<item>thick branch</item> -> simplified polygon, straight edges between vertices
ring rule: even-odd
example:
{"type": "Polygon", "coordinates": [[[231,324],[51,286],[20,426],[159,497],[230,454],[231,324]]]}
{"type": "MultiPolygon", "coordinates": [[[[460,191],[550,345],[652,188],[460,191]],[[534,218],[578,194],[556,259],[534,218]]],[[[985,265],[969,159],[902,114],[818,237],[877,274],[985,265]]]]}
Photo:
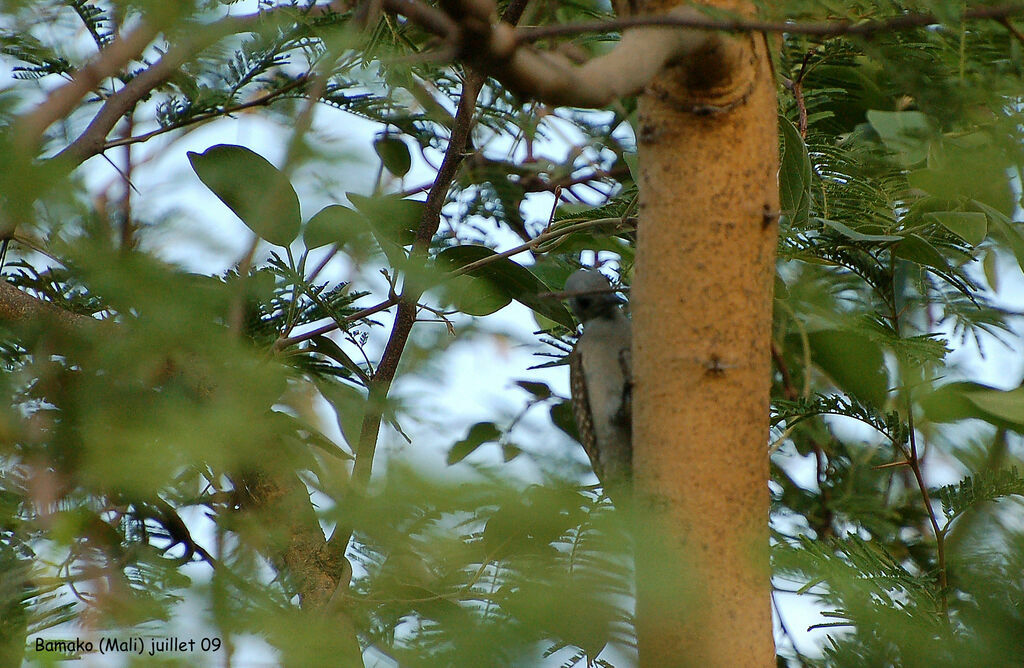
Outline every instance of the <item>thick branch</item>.
{"type": "Polygon", "coordinates": [[[104,150],[107,136],[122,116],[157,87],[166,81],[192,56],[228,35],[254,29],[257,16],[226,18],[191,33],[155,63],[129,81],[121,90],[107,98],[96,115],[79,137],[57,154],[56,159],[65,160],[72,168],[104,150]]]}
{"type": "Polygon", "coordinates": [[[67,329],[75,329],[95,324],[99,322],[88,316],[75,313],[59,307],[53,304],[34,297],[6,282],[0,282],[0,323],[7,323],[17,326],[22,326],[31,323],[43,323],[67,329]]]}
{"type": "Polygon", "coordinates": [[[101,81],[121,71],[128,62],[138,57],[159,32],[159,27],[147,22],[143,22],[132,31],[114,40],[97,58],[74,74],[71,81],[56,89],[38,106],[17,120],[15,134],[22,149],[29,153],[34,152],[44,132],[55,122],[67,116],[89,92],[95,89],[101,81]]]}
{"type": "MultiPolygon", "coordinates": [[[[611,52],[578,65],[560,54],[535,50],[521,43],[514,28],[507,24],[489,22],[483,1],[464,0],[453,9],[462,28],[461,57],[497,79],[518,94],[550,104],[595,108],[605,106],[616,98],[639,93],[665,65],[700,54],[720,59],[724,63],[735,62],[742,43],[719,34],[696,29],[635,28],[625,31],[619,43],[611,52]]],[[[704,16],[694,7],[676,7],[667,16],[693,22],[704,16]]]]}

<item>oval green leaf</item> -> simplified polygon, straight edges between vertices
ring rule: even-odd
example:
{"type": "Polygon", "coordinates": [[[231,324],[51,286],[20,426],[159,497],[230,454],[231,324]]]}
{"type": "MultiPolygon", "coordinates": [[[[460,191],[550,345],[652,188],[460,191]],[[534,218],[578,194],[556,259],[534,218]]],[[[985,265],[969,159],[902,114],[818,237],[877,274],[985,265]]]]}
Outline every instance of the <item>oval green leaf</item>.
{"type": "Polygon", "coordinates": [[[501,436],[501,431],[494,422],[480,422],[471,426],[466,436],[451,447],[447,457],[447,463],[451,465],[461,461],[483,444],[499,440],[501,436]]]}
{"type": "Polygon", "coordinates": [[[303,239],[307,248],[312,250],[329,244],[337,244],[358,261],[367,260],[378,248],[367,220],[357,211],[341,205],[329,205],[313,216],[306,224],[303,234],[303,239]]]}
{"type": "Polygon", "coordinates": [[[812,176],[812,167],[805,143],[795,126],[785,116],[779,116],[779,124],[782,130],[783,148],[779,172],[780,202],[782,210],[789,218],[791,226],[799,227],[807,223],[810,203],[810,191],[812,176]]]}
{"type": "Polygon", "coordinates": [[[404,141],[394,135],[385,134],[374,140],[374,150],[380,158],[384,166],[390,173],[399,178],[404,177],[409,171],[411,167],[411,155],[408,147],[404,141]]]}
{"type": "MultiPolygon", "coordinates": [[[[444,283],[444,291],[453,304],[467,303],[473,306],[471,297],[482,301],[485,297],[489,299],[488,307],[505,302],[488,312],[494,312],[514,299],[537,313],[571,329],[575,326],[572,318],[566,308],[557,299],[539,297],[541,293],[547,292],[551,289],[525,267],[507,258],[500,258],[444,283]]],[[[463,245],[446,249],[437,256],[437,266],[444,271],[452,271],[486,258],[492,258],[498,254],[492,249],[477,245],[463,245]]],[[[471,311],[463,311],[475,315],[485,315],[490,313],[475,313],[471,311]]]]}
{"type": "Polygon", "coordinates": [[[926,213],[927,218],[935,221],[973,246],[980,244],[987,237],[988,221],[986,214],[979,212],[951,211],[926,213]]]}
{"type": "Polygon", "coordinates": [[[299,200],[288,178],[262,156],[242,146],[220,144],[211,147],[202,153],[191,152],[187,154],[193,169],[204,184],[242,220],[258,237],[278,246],[287,246],[298,236],[301,224],[299,200]]]}

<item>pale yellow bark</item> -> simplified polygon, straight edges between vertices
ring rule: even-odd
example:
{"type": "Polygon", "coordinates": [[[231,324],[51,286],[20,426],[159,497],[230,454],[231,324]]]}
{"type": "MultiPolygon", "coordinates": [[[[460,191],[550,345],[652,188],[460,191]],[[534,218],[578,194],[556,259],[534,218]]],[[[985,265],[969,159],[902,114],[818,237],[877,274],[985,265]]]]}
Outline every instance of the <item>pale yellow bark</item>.
{"type": "MultiPolygon", "coordinates": [[[[765,40],[758,34],[726,41],[727,48],[705,53],[662,73],[640,100],[639,156],[641,201],[636,270],[630,303],[634,321],[634,465],[642,530],[638,539],[638,629],[641,666],[774,666],[768,559],[768,462],[766,452],[770,374],[769,350],[777,204],[776,94],[765,40]]],[[[649,3],[644,12],[664,11],[664,4],[649,3]]]]}

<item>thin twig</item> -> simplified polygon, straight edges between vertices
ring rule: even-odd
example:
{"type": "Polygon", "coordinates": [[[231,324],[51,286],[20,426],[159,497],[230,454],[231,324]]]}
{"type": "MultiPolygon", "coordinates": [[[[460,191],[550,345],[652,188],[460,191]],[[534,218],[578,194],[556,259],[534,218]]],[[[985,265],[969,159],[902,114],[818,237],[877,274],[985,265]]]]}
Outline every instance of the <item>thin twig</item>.
{"type": "Polygon", "coordinates": [[[441,280],[445,280],[469,273],[489,264],[518,254],[532,249],[547,241],[565,236],[575,232],[597,226],[621,223],[620,218],[602,218],[576,223],[559,229],[544,233],[523,244],[497,254],[483,258],[465,265],[453,271],[441,280]]]}
{"type": "MultiPolygon", "coordinates": [[[[539,244],[597,225],[606,225],[613,222],[619,222],[618,217],[609,219],[600,219],[578,223],[540,235],[529,242],[500,253],[486,257],[463,266],[443,276],[440,283],[475,270],[494,262],[532,249],[539,244]]],[[[400,297],[394,296],[375,305],[361,310],[305,333],[278,339],[274,346],[275,350],[282,350],[291,346],[323,335],[339,329],[343,324],[358,321],[392,307],[399,303],[400,297]]],[[[545,293],[552,297],[557,293],[545,293]]]]}
{"type": "Polygon", "coordinates": [[[339,321],[333,321],[308,332],[277,340],[274,345],[274,349],[279,351],[301,342],[315,338],[339,329],[343,323],[358,321],[395,306],[399,301],[399,297],[395,296],[370,307],[363,309],[343,318],[339,321]]]}
{"type": "Polygon", "coordinates": [[[1004,26],[1019,43],[1024,44],[1024,34],[1012,24],[1008,17],[1002,17],[997,19],[1000,24],[1004,26]]]}
{"type": "Polygon", "coordinates": [[[110,141],[104,144],[101,150],[105,151],[111,148],[145,142],[155,137],[169,132],[223,117],[241,111],[256,107],[267,106],[281,96],[308,82],[308,74],[302,76],[278,89],[244,103],[241,103],[215,111],[198,114],[185,120],[174,123],[140,135],[126,137],[110,141]]]}
{"type": "Polygon", "coordinates": [[[773,339],[770,344],[770,349],[772,358],[782,377],[784,396],[791,401],[798,399],[799,393],[793,384],[791,375],[789,369],[779,348],[773,339]]]}
{"type": "Polygon", "coordinates": [[[939,526],[934,508],[921,469],[916,440],[913,416],[913,407],[908,390],[907,394],[909,439],[910,452],[907,462],[919,487],[925,509],[935,537],[941,608],[943,613],[948,615],[947,588],[948,584],[945,559],[945,535],[939,526]]]}
{"type": "MultiPolygon", "coordinates": [[[[768,21],[703,17],[685,17],[664,15],[640,16],[610,20],[521,28],[514,30],[517,44],[526,44],[553,37],[592,33],[602,33],[644,26],[681,27],[730,32],[761,32],[799,34],[825,37],[844,36],[869,36],[879,33],[924,27],[943,23],[942,19],[931,13],[912,13],[881,20],[857,21],[835,21],[802,23],[793,21],[768,21]]],[[[962,13],[961,20],[993,19],[998,20],[1024,13],[1024,5],[1019,4],[972,8],[962,13]]]]}
{"type": "MultiPolygon", "coordinates": [[[[370,383],[368,401],[361,428],[346,501],[350,503],[364,493],[369,481],[386,399],[416,318],[417,303],[421,295],[420,288],[406,282],[397,305],[397,311],[390,335],[370,383]]],[[[441,211],[470,143],[478,96],[485,79],[483,74],[471,70],[465,75],[462,92],[454,119],[448,145],[433,184],[428,194],[411,253],[413,258],[424,258],[441,221],[441,211]]],[[[350,521],[337,527],[328,542],[330,551],[344,551],[350,540],[354,526],[350,521]]],[[[506,16],[519,17],[527,0],[512,0],[506,11],[506,16]]],[[[408,3],[422,10],[437,11],[418,3],[408,3]]],[[[385,0],[385,7],[390,10],[398,0],[385,0]]]]}
{"type": "Polygon", "coordinates": [[[128,110],[175,74],[180,66],[199,52],[230,34],[255,30],[266,22],[266,17],[258,15],[228,17],[211,24],[196,28],[157,61],[131,79],[121,90],[107,98],[85,130],[70,144],[55,156],[72,168],[104,150],[107,136],[118,121],[128,110]]]}

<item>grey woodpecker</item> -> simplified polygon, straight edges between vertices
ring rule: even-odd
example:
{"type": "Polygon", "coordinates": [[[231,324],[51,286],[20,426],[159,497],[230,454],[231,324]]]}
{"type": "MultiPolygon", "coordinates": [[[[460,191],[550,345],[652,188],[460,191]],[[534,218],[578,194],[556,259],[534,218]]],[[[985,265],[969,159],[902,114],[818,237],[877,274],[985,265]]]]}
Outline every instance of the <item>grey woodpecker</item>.
{"type": "Polygon", "coordinates": [[[581,442],[606,493],[618,505],[624,501],[624,495],[628,495],[632,475],[631,416],[631,323],[620,307],[622,300],[613,293],[608,279],[595,270],[578,270],[569,277],[565,285],[571,309],[584,328],[570,355],[570,383],[573,412],[581,442]]]}

